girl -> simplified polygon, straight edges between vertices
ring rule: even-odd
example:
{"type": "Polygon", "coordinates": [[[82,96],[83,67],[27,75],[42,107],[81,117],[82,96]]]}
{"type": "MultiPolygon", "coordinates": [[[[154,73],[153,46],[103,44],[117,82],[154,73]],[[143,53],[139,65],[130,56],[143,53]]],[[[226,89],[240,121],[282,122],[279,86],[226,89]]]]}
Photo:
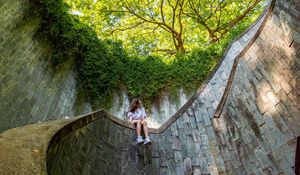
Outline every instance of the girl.
{"type": "Polygon", "coordinates": [[[144,142],[144,144],[152,143],[151,142],[151,141],[148,134],[148,128],[146,120],[145,121],[146,115],[145,110],[142,106],[142,104],[140,100],[138,99],[133,99],[130,107],[128,112],[128,116],[131,123],[136,126],[136,131],[137,135],[136,144],[140,144],[144,142]],[[145,140],[142,139],[141,132],[141,127],[143,127],[144,132],[145,136],[145,140]]]}

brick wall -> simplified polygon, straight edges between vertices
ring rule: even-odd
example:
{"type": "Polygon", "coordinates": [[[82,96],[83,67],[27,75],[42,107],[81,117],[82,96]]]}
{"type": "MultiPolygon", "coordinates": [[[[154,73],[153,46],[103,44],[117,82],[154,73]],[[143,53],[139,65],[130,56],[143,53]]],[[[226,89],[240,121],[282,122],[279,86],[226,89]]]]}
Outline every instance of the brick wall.
{"type": "Polygon", "coordinates": [[[242,172],[258,174],[293,174],[293,169],[295,161],[296,137],[300,135],[300,44],[300,23],[299,19],[300,11],[300,5],[299,1],[289,1],[277,0],[273,11],[262,32],[255,42],[241,60],[228,98],[224,110],[220,119],[215,119],[216,123],[223,123],[222,126],[217,126],[218,136],[220,142],[221,154],[225,157],[224,161],[229,174],[238,174],[242,172]],[[232,155],[227,158],[226,155],[232,155]]]}
{"type": "Polygon", "coordinates": [[[70,62],[64,64],[56,70],[52,69],[49,64],[49,57],[52,55],[48,44],[33,36],[36,32],[38,19],[26,24],[23,20],[24,14],[27,9],[26,2],[21,0],[9,1],[1,0],[0,3],[0,90],[0,132],[17,126],[53,119],[63,118],[66,116],[73,116],[73,110],[76,94],[75,87],[76,83],[72,63],[70,62]]]}
{"type": "MultiPolygon", "coordinates": [[[[105,117],[100,120],[101,124],[96,122],[69,135],[56,144],[60,146],[57,152],[48,154],[58,156],[53,167],[53,172],[61,173],[61,167],[66,167],[72,172],[87,174],[162,174],[243,174],[294,174],[296,143],[296,139],[300,134],[300,96],[299,91],[300,63],[299,52],[300,48],[299,31],[299,2],[295,0],[288,1],[278,0],[261,33],[254,43],[241,59],[225,106],[220,118],[213,118],[216,107],[210,103],[217,98],[212,95],[208,97],[200,95],[191,106],[188,106],[183,114],[162,133],[158,134],[151,134],[153,143],[151,147],[137,146],[131,143],[136,139],[133,131],[114,123],[105,117]]],[[[54,146],[49,150],[56,150],[54,146]]],[[[210,90],[206,93],[212,94],[210,90]]]]}

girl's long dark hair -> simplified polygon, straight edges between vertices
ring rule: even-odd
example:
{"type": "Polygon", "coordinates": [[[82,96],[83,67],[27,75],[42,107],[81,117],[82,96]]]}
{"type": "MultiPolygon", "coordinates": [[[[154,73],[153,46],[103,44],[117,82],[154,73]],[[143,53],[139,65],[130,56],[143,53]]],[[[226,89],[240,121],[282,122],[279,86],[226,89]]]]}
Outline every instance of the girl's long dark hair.
{"type": "Polygon", "coordinates": [[[130,107],[129,108],[129,112],[134,112],[137,108],[141,108],[142,106],[141,100],[138,98],[134,98],[131,103],[130,107]]]}

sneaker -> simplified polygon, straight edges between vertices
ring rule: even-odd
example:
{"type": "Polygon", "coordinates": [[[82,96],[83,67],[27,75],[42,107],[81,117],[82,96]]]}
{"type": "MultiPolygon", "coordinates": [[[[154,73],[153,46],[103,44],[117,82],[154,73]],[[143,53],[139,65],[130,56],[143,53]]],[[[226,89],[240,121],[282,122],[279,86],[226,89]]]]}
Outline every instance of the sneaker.
{"type": "Polygon", "coordinates": [[[140,144],[144,142],[144,140],[143,139],[138,137],[135,142],[137,143],[135,144],[140,144]]]}
{"type": "Polygon", "coordinates": [[[151,141],[149,137],[147,137],[144,142],[145,146],[146,144],[150,144],[151,142],[151,141]]]}

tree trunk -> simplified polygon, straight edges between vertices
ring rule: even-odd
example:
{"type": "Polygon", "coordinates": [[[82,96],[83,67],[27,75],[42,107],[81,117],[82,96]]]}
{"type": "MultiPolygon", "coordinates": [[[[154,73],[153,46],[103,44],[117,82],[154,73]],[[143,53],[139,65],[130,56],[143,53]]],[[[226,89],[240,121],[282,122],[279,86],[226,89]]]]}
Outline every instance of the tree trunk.
{"type": "Polygon", "coordinates": [[[180,35],[176,38],[177,40],[177,44],[178,48],[177,46],[177,51],[179,51],[181,53],[185,53],[186,51],[184,47],[184,43],[181,35],[180,35]]]}

